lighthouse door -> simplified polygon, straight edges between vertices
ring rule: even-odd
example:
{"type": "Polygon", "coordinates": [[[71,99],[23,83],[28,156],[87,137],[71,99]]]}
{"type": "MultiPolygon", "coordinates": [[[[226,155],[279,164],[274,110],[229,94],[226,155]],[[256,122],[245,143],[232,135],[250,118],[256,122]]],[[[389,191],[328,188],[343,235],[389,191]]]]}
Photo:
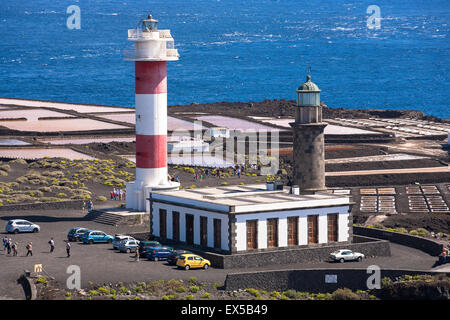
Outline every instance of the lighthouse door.
{"type": "Polygon", "coordinates": [[[186,243],[190,245],[194,244],[193,243],[194,233],[194,216],[189,214],[186,214],[186,243]]]}

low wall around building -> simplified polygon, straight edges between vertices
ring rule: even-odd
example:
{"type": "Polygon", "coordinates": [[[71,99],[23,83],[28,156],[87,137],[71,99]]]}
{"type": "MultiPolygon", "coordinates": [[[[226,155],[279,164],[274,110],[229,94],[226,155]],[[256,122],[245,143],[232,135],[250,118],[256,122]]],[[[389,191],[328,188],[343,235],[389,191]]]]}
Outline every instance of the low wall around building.
{"type": "Polygon", "coordinates": [[[69,201],[46,202],[38,203],[32,203],[20,204],[8,205],[0,206],[0,212],[8,211],[25,210],[41,210],[64,209],[80,209],[81,212],[83,200],[71,200],[69,201]]]}
{"type": "MultiPolygon", "coordinates": [[[[352,290],[368,290],[368,283],[373,285],[373,280],[368,278],[373,276],[374,272],[368,272],[367,269],[306,269],[304,270],[290,270],[272,271],[256,272],[228,274],[224,283],[225,290],[234,290],[250,288],[269,291],[283,291],[291,289],[301,291],[314,293],[321,292],[332,292],[340,288],[348,288],[352,290]]],[[[405,275],[428,274],[432,275],[437,273],[432,272],[409,270],[394,270],[382,269],[380,272],[380,280],[385,277],[394,278],[405,275]]]]}
{"type": "Polygon", "coordinates": [[[441,243],[432,240],[417,236],[379,229],[353,226],[353,230],[354,234],[362,236],[380,239],[387,240],[391,242],[403,245],[417,249],[429,254],[433,256],[438,256],[442,252],[443,246],[441,243]]]}
{"type": "Polygon", "coordinates": [[[281,264],[281,265],[329,260],[329,254],[336,250],[343,249],[349,249],[354,251],[363,253],[366,257],[387,256],[391,256],[389,242],[382,240],[365,237],[355,236],[353,243],[329,245],[314,247],[303,247],[250,252],[239,254],[232,254],[228,255],[209,252],[199,252],[203,257],[211,261],[213,267],[226,269],[239,268],[249,268],[281,264]]]}

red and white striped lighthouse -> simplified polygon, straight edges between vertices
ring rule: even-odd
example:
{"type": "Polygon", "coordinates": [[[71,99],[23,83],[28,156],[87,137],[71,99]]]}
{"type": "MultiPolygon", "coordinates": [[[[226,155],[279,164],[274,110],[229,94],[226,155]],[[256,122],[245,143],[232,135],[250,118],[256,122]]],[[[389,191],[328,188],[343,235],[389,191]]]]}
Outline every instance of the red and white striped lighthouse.
{"type": "Polygon", "coordinates": [[[128,40],[134,41],[134,49],[125,51],[125,60],[135,61],[135,101],[136,123],[136,180],[127,184],[127,192],[126,207],[132,209],[142,211],[149,211],[146,199],[148,198],[150,190],[157,190],[178,189],[179,183],[168,181],[167,158],[167,62],[178,60],[179,55],[174,46],[174,41],[169,30],[158,30],[157,26],[158,22],[150,15],[145,19],[141,20],[136,28],[128,30],[128,40]]]}

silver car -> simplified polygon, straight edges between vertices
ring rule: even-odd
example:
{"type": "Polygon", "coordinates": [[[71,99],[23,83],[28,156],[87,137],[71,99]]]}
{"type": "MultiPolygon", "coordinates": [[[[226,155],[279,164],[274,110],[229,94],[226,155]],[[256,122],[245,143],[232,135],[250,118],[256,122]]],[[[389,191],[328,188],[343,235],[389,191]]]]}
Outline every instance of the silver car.
{"type": "Polygon", "coordinates": [[[120,252],[124,252],[128,253],[132,252],[136,252],[139,246],[139,241],[134,239],[132,240],[124,240],[120,243],[119,248],[120,252]]]}
{"type": "Polygon", "coordinates": [[[122,241],[129,240],[136,240],[136,239],[130,236],[120,234],[116,234],[114,238],[112,243],[113,245],[113,249],[119,249],[119,246],[122,241]]]}
{"type": "Polygon", "coordinates": [[[334,252],[330,254],[330,258],[334,261],[338,261],[342,263],[346,261],[360,261],[364,258],[364,254],[356,252],[346,249],[342,249],[334,252]]]}
{"type": "Polygon", "coordinates": [[[40,231],[40,226],[26,220],[19,219],[9,220],[6,226],[6,232],[11,233],[28,232],[32,232],[36,233],[40,231]]]}

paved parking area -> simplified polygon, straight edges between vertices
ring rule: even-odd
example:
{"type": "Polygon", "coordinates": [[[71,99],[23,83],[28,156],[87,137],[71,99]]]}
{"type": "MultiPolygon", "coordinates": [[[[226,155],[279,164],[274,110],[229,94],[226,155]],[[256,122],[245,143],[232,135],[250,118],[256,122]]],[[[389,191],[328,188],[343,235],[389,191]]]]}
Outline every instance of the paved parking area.
{"type": "Polygon", "coordinates": [[[211,268],[207,270],[179,270],[163,261],[155,262],[144,259],[136,263],[132,254],[120,253],[112,249],[112,244],[103,244],[85,245],[81,243],[72,243],[71,258],[66,258],[65,243],[66,235],[70,228],[77,226],[102,230],[110,234],[146,232],[142,227],[134,228],[125,226],[115,227],[84,220],[83,214],[77,210],[58,211],[53,210],[48,212],[28,211],[17,212],[13,214],[0,212],[0,238],[5,236],[5,227],[8,220],[14,218],[21,218],[29,220],[41,226],[41,232],[36,234],[27,234],[9,235],[13,240],[19,242],[19,253],[18,257],[9,256],[0,248],[0,299],[5,298],[24,299],[23,291],[16,281],[24,270],[33,270],[34,264],[42,264],[45,271],[59,282],[65,284],[67,279],[70,275],[66,273],[67,267],[71,265],[79,265],[81,272],[81,279],[82,287],[87,286],[90,281],[98,284],[123,282],[128,283],[132,282],[176,279],[187,280],[192,277],[196,277],[200,282],[217,283],[223,284],[228,273],[233,273],[266,270],[324,268],[362,268],[375,264],[383,268],[400,268],[422,270],[429,270],[437,259],[417,250],[395,244],[391,244],[392,257],[369,258],[359,263],[348,262],[344,264],[324,262],[316,263],[305,263],[277,266],[270,266],[247,269],[247,268],[227,270],[211,268]],[[25,246],[29,241],[33,241],[33,256],[26,257],[25,246]],[[54,252],[50,253],[48,242],[51,236],[55,239],[56,248],[54,252]]]}

